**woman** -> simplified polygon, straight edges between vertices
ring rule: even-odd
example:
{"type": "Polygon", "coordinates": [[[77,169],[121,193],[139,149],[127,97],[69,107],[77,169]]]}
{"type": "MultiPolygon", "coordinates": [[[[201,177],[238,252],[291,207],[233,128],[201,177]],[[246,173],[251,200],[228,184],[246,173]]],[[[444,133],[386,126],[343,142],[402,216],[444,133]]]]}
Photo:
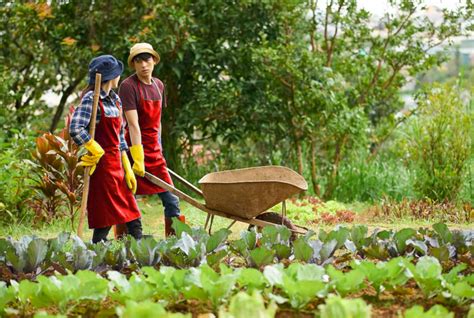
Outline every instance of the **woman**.
{"type": "Polygon", "coordinates": [[[140,217],[140,212],[133,194],[136,190],[136,180],[126,153],[127,147],[123,131],[121,101],[113,89],[117,88],[123,69],[123,63],[110,55],[102,55],[91,60],[89,67],[89,85],[83,93],[81,104],[74,112],[70,126],[70,134],[76,144],[83,145],[90,153],[83,156],[79,165],[91,167],[90,172],[91,176],[87,207],[89,228],[94,229],[92,242],[96,243],[105,240],[112,225],[125,223],[129,234],[139,240],[142,235],[142,227],[140,217]],[[102,77],[101,88],[97,112],[95,138],[93,140],[89,133],[89,126],[92,115],[93,91],[96,73],[100,73],[102,77]]]}

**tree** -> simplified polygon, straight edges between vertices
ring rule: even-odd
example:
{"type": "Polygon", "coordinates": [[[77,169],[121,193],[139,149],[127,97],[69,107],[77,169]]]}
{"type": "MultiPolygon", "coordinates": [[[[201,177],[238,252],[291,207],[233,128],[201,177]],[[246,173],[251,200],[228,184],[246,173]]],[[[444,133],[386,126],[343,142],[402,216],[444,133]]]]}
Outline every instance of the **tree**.
{"type": "MultiPolygon", "coordinates": [[[[239,165],[272,163],[288,165],[311,177],[314,192],[330,198],[337,184],[338,167],[349,153],[361,148],[370,149],[375,153],[391,134],[407,118],[395,119],[403,105],[399,92],[408,79],[444,61],[444,54],[430,54],[431,49],[464,32],[472,21],[473,7],[471,2],[452,11],[444,10],[442,21],[436,22],[416,13],[423,9],[422,0],[393,0],[389,2],[398,10],[375,22],[368,12],[358,8],[355,0],[329,0],[323,5],[314,0],[244,0],[216,0],[212,1],[156,0],[135,3],[117,0],[112,3],[89,0],[32,4],[28,2],[11,2],[2,8],[2,54],[0,58],[4,65],[4,74],[11,73],[14,80],[2,83],[9,96],[1,97],[20,127],[27,125],[38,112],[41,96],[49,89],[62,96],[49,125],[50,130],[55,130],[69,96],[85,83],[88,63],[93,56],[110,52],[126,62],[130,45],[140,41],[150,42],[163,57],[156,74],[165,82],[168,108],[164,108],[162,138],[166,157],[171,168],[181,168],[181,155],[197,142],[220,148],[222,160],[240,161],[239,165]]],[[[132,72],[127,68],[125,76],[132,72]]]]}
{"type": "Polygon", "coordinates": [[[5,92],[2,96],[2,115],[4,115],[3,128],[7,133],[12,128],[21,128],[30,125],[34,117],[47,111],[46,106],[40,99],[44,92],[55,83],[54,70],[49,58],[52,54],[50,48],[45,45],[47,34],[46,21],[51,18],[49,7],[45,5],[10,3],[0,8],[0,22],[2,30],[0,63],[3,69],[2,76],[2,82],[5,92]]]}
{"type": "Polygon", "coordinates": [[[472,8],[468,6],[454,11],[444,10],[444,21],[436,23],[414,13],[423,9],[422,1],[391,1],[398,9],[396,14],[387,13],[378,23],[379,28],[375,30],[370,26],[373,22],[369,13],[358,8],[354,0],[328,1],[324,7],[318,7],[315,1],[303,2],[283,2],[283,10],[274,16],[273,23],[279,31],[274,39],[263,32],[259,33],[261,40],[248,49],[253,53],[245,66],[245,74],[240,73],[238,69],[224,68],[225,80],[216,79],[212,82],[203,86],[204,92],[197,95],[204,104],[207,99],[209,110],[204,112],[199,130],[206,132],[211,136],[217,131],[224,141],[235,142],[234,136],[239,133],[243,142],[249,136],[257,136],[258,140],[270,143],[269,149],[285,149],[286,157],[293,158],[292,165],[301,173],[306,172],[305,162],[309,163],[314,192],[319,193],[321,178],[326,179],[324,197],[330,197],[337,184],[337,169],[347,153],[360,147],[376,150],[405,118],[395,120],[395,114],[404,106],[398,94],[410,75],[415,75],[441,63],[446,57],[442,54],[429,54],[430,49],[465,31],[459,21],[467,21],[472,15],[472,8]],[[220,122],[213,122],[218,117],[220,122]]]}

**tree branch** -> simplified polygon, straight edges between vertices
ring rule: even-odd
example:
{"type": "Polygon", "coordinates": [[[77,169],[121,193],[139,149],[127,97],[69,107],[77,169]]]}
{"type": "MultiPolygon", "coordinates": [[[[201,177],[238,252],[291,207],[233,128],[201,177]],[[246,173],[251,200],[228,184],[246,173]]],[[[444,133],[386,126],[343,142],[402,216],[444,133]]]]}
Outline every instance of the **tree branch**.
{"type": "Polygon", "coordinates": [[[325,49],[327,52],[328,48],[328,32],[329,16],[330,10],[333,4],[333,0],[332,0],[327,4],[326,9],[325,19],[324,28],[324,37],[325,49]]]}
{"type": "Polygon", "coordinates": [[[311,22],[312,24],[312,28],[310,32],[310,37],[311,51],[314,52],[316,51],[315,34],[316,29],[317,25],[316,14],[317,4],[317,0],[310,0],[310,9],[312,13],[312,17],[311,22]]]}
{"type": "Polygon", "coordinates": [[[332,62],[332,57],[338,31],[339,23],[339,15],[342,9],[344,2],[340,0],[339,5],[336,13],[335,26],[335,31],[333,36],[330,42],[331,42],[330,46],[327,52],[327,55],[326,66],[330,66],[332,62]]]}
{"type": "Polygon", "coordinates": [[[404,122],[410,117],[416,113],[416,110],[412,110],[408,115],[401,118],[400,120],[396,122],[390,131],[384,135],[378,143],[376,143],[371,152],[371,153],[368,158],[368,161],[374,159],[378,152],[380,148],[388,139],[398,127],[398,126],[404,122]]]}
{"type": "Polygon", "coordinates": [[[408,14],[393,34],[387,34],[382,50],[381,56],[379,57],[377,67],[371,80],[367,88],[363,90],[363,92],[360,96],[358,100],[358,104],[361,105],[365,102],[366,98],[369,93],[373,88],[378,78],[380,72],[382,68],[382,64],[385,56],[388,45],[391,39],[399,34],[416,10],[415,6],[408,14]]]}

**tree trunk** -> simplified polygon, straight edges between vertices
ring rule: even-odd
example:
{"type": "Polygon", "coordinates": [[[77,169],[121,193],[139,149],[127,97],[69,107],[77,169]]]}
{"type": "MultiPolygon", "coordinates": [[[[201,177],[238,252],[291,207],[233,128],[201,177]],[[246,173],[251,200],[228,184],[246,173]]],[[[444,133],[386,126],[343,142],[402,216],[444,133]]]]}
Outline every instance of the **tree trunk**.
{"type": "Polygon", "coordinates": [[[294,141],[296,142],[297,157],[297,161],[298,173],[301,175],[303,175],[303,158],[301,141],[299,140],[294,141]]]}
{"type": "Polygon", "coordinates": [[[166,107],[162,108],[161,136],[163,151],[168,167],[173,170],[177,170],[181,163],[178,149],[179,149],[178,133],[174,131],[177,111],[181,108],[178,88],[176,82],[172,79],[168,79],[166,84],[166,107]]]}
{"type": "Polygon", "coordinates": [[[311,161],[311,178],[313,190],[316,196],[320,197],[320,187],[317,178],[316,156],[316,142],[313,138],[311,141],[311,149],[310,154],[311,158],[310,163],[311,161]]]}
{"type": "Polygon", "coordinates": [[[72,82],[70,86],[69,86],[64,90],[57,108],[54,116],[51,123],[49,131],[53,134],[57,127],[59,122],[63,116],[63,114],[66,102],[69,97],[76,89],[76,88],[82,80],[84,76],[84,75],[77,77],[76,80],[72,82]]]}
{"type": "Polygon", "coordinates": [[[333,194],[334,190],[336,186],[336,181],[338,169],[342,156],[345,145],[346,144],[348,139],[348,135],[344,135],[341,141],[336,144],[336,148],[334,158],[333,167],[330,178],[329,179],[327,188],[324,194],[324,199],[326,200],[331,198],[333,194]]]}
{"type": "MultiPolygon", "coordinates": [[[[297,138],[296,137],[295,144],[296,142],[296,147],[297,153],[296,151],[297,161],[297,165],[298,173],[303,176],[303,168],[304,170],[303,163],[303,154],[301,140],[297,138]]],[[[304,193],[300,193],[299,197],[301,200],[304,196],[304,193]]]]}

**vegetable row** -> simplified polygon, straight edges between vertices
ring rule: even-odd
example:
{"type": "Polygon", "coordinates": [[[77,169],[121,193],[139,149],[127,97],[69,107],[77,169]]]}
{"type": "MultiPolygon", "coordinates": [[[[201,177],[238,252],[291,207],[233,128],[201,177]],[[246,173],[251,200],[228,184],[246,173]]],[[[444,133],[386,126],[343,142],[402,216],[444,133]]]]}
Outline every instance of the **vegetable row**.
{"type": "MultiPolygon", "coordinates": [[[[386,262],[375,263],[367,260],[352,261],[349,270],[339,270],[331,265],[325,267],[314,264],[291,263],[286,269],[282,264],[267,265],[260,270],[253,268],[232,268],[220,263],[216,270],[206,264],[188,269],[178,269],[174,267],[162,266],[158,269],[146,266],[136,272],[132,272],[129,278],[119,271],[107,271],[104,277],[92,271],[79,271],[74,274],[46,276],[39,275],[35,282],[28,280],[0,282],[0,309],[4,308],[10,314],[22,315],[44,308],[62,314],[74,314],[74,309],[86,302],[95,302],[104,306],[104,302],[116,306],[117,314],[124,313],[130,308],[146,301],[168,308],[176,308],[190,301],[198,302],[213,313],[233,308],[232,299],[238,302],[246,297],[266,299],[256,302],[266,303],[261,310],[268,311],[270,316],[274,315],[276,308],[290,308],[297,311],[319,308],[316,312],[322,315],[332,302],[337,302],[339,307],[344,307],[343,303],[348,303],[342,298],[354,295],[372,288],[377,291],[377,298],[381,293],[410,288],[422,291],[421,303],[430,299],[445,305],[466,306],[474,300],[474,274],[469,273],[467,264],[461,263],[445,273],[438,259],[430,256],[423,256],[413,265],[412,258],[398,257],[386,262]]],[[[349,300],[347,310],[358,310],[357,317],[370,317],[370,308],[360,299],[353,302],[349,300]]]]}
{"type": "MultiPolygon", "coordinates": [[[[418,230],[408,228],[397,231],[377,230],[369,234],[366,226],[361,225],[350,228],[339,227],[329,232],[321,230],[317,233],[311,231],[293,241],[289,230],[284,226],[265,227],[260,233],[254,229],[241,232],[240,239],[229,240],[230,231],[226,229],[219,230],[210,235],[201,228],[192,228],[180,222],[174,223],[177,235],[164,240],[157,240],[150,236],[137,241],[132,238],[96,244],[85,242],[74,235],[63,233],[52,239],[44,239],[33,236],[25,236],[17,240],[10,238],[0,238],[0,265],[19,279],[22,274],[28,273],[32,277],[53,269],[59,272],[85,270],[94,270],[100,272],[110,270],[123,270],[123,268],[161,265],[185,268],[207,264],[213,268],[222,262],[233,267],[244,266],[258,268],[284,260],[297,261],[320,265],[347,262],[353,259],[373,259],[386,261],[399,256],[418,258],[425,256],[435,257],[443,264],[450,261],[455,263],[472,261],[474,253],[474,231],[451,231],[445,224],[435,224],[432,229],[423,228],[418,230]]],[[[1,276],[0,280],[10,279],[1,276]]]]}

